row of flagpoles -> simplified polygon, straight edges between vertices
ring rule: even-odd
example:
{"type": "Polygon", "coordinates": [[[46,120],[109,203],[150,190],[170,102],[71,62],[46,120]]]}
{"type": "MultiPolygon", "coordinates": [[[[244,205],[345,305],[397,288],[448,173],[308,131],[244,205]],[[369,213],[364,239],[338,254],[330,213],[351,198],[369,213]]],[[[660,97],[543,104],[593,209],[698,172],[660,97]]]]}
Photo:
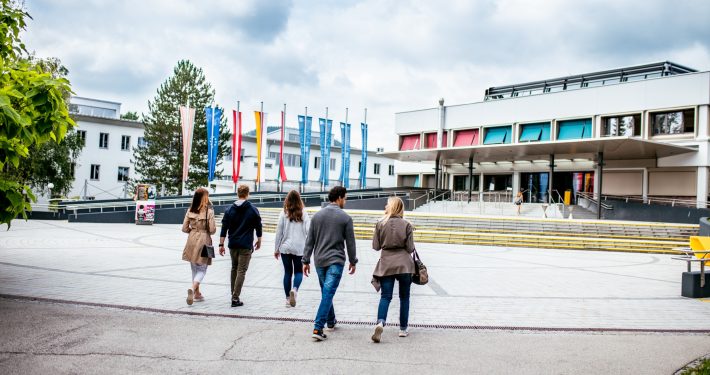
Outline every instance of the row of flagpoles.
{"type": "MultiPolygon", "coordinates": [[[[216,167],[222,109],[210,106],[205,108],[207,134],[208,182],[213,181],[216,167]]],[[[328,108],[326,107],[325,118],[318,118],[320,138],[320,174],[319,179],[322,191],[329,184],[330,156],[332,141],[332,120],[328,118],[328,108]]],[[[179,112],[182,131],[183,149],[183,171],[182,178],[184,195],[184,187],[188,179],[194,124],[196,109],[190,107],[188,102],[186,106],[179,106],[179,112]]],[[[306,106],[304,115],[298,115],[298,126],[300,146],[301,170],[301,177],[300,181],[303,187],[309,182],[308,175],[312,128],[312,116],[308,116],[308,109],[306,106]]],[[[239,179],[242,155],[242,114],[239,101],[236,108],[232,114],[232,180],[235,186],[239,179]]],[[[339,180],[344,187],[349,188],[350,156],[351,143],[350,141],[351,125],[348,121],[348,109],[346,108],[345,122],[340,122],[341,136],[341,170],[339,180]]],[[[265,131],[266,115],[263,110],[263,101],[259,111],[254,111],[256,126],[256,151],[257,169],[255,181],[257,191],[260,190],[262,163],[262,146],[266,135],[265,131]]],[[[361,188],[366,188],[367,182],[367,138],[368,134],[367,115],[367,109],[365,109],[363,122],[361,123],[362,139],[362,160],[360,166],[359,184],[361,188]]],[[[280,184],[287,180],[285,166],[283,161],[286,112],[286,104],[281,112],[279,159],[279,169],[276,177],[280,184]]]]}

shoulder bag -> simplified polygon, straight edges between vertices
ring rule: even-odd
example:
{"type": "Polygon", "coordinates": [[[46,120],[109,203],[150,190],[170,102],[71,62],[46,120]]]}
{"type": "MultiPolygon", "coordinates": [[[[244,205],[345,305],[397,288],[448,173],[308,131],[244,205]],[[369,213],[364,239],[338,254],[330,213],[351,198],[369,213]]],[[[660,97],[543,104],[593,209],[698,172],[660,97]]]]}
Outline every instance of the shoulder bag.
{"type": "Polygon", "coordinates": [[[208,234],[209,242],[208,244],[204,244],[201,251],[201,257],[206,258],[215,258],[215,254],[214,247],[212,243],[212,239],[210,234],[209,232],[208,209],[206,213],[206,218],[205,216],[206,221],[205,224],[207,228],[206,231],[208,234]]]}
{"type": "Polygon", "coordinates": [[[420,259],[416,249],[415,249],[412,255],[414,262],[414,267],[415,271],[412,277],[412,283],[419,285],[424,285],[428,283],[428,273],[427,268],[420,259]]]}

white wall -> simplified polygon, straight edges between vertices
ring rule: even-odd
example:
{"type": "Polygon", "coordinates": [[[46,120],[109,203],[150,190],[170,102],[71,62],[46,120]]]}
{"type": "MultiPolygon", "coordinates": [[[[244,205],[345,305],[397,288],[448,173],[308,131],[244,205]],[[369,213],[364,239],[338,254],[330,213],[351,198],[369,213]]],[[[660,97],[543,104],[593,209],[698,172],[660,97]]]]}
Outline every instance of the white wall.
{"type": "Polygon", "coordinates": [[[68,196],[71,197],[83,195],[84,183],[88,182],[87,195],[100,199],[111,199],[124,197],[124,190],[125,182],[118,182],[118,167],[129,167],[129,178],[136,178],[135,169],[131,161],[133,155],[132,148],[136,146],[139,138],[143,136],[144,131],[141,124],[133,122],[125,122],[114,120],[115,124],[120,122],[134,126],[126,126],[97,122],[84,117],[76,121],[78,126],[77,130],[86,130],[86,143],[76,163],[74,184],[68,196]],[[99,133],[109,133],[108,149],[99,148],[99,133]],[[100,165],[99,180],[90,180],[91,164],[100,165]],[[130,148],[126,151],[121,150],[122,135],[130,135],[130,148]]]}
{"type": "MultiPolygon", "coordinates": [[[[659,109],[710,103],[710,72],[685,74],[605,86],[593,87],[560,92],[450,106],[446,106],[445,129],[453,129],[484,125],[509,124],[516,122],[529,122],[578,117],[653,109],[659,109]]],[[[398,134],[436,130],[438,125],[437,108],[424,110],[396,113],[395,118],[395,127],[398,134]]]]}

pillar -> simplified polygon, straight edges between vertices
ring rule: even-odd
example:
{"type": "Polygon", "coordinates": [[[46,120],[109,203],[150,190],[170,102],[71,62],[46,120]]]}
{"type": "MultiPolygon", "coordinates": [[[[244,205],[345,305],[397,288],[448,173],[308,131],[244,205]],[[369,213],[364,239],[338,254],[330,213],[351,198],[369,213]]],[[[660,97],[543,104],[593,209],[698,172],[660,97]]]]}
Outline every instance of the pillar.
{"type": "Polygon", "coordinates": [[[707,208],[708,184],[708,167],[704,166],[700,166],[697,170],[697,208],[707,208]]]}
{"type": "Polygon", "coordinates": [[[599,188],[598,199],[597,215],[597,219],[601,219],[601,215],[602,209],[601,205],[602,201],[603,177],[603,167],[604,165],[603,152],[599,152],[597,158],[597,176],[594,181],[598,181],[599,188]]]}
{"type": "Polygon", "coordinates": [[[439,125],[437,129],[437,139],[436,148],[442,148],[443,142],[443,130],[445,127],[445,114],[444,97],[439,100],[439,125]]]}
{"type": "Polygon", "coordinates": [[[521,179],[520,172],[516,171],[513,172],[512,185],[512,198],[514,202],[514,200],[517,194],[520,190],[521,181],[519,180],[521,179]]]}
{"type": "Polygon", "coordinates": [[[644,168],[642,174],[642,199],[644,203],[648,202],[649,179],[649,173],[647,168],[644,168]]]}
{"type": "Polygon", "coordinates": [[[550,161],[549,168],[548,189],[548,203],[552,203],[554,202],[553,193],[552,195],[553,189],[553,180],[555,164],[555,158],[554,154],[550,154],[549,159],[550,161]]]}
{"type": "Polygon", "coordinates": [[[474,171],[473,162],[473,156],[472,156],[468,158],[470,159],[469,160],[468,171],[469,169],[468,180],[469,185],[468,194],[468,203],[472,202],[471,201],[473,184],[473,169],[474,171]]]}

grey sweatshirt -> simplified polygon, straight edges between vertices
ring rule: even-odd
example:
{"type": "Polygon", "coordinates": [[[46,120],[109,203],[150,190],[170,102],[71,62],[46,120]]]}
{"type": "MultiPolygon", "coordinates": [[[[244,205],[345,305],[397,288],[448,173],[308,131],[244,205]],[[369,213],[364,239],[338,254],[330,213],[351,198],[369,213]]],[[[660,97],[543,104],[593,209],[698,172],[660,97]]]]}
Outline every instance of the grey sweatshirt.
{"type": "Polygon", "coordinates": [[[291,254],[302,257],[304,249],[310,221],[307,211],[303,211],[303,222],[293,222],[288,219],[284,211],[281,211],[276,231],[275,246],[275,251],[284,254],[291,254]]]}
{"type": "Polygon", "coordinates": [[[344,265],[346,260],[345,249],[347,246],[347,257],[350,264],[356,264],[357,262],[354,232],[352,218],[339,207],[335,204],[329,204],[314,215],[311,221],[302,260],[303,264],[309,264],[311,256],[313,253],[316,267],[325,267],[334,264],[339,264],[344,265]]]}

